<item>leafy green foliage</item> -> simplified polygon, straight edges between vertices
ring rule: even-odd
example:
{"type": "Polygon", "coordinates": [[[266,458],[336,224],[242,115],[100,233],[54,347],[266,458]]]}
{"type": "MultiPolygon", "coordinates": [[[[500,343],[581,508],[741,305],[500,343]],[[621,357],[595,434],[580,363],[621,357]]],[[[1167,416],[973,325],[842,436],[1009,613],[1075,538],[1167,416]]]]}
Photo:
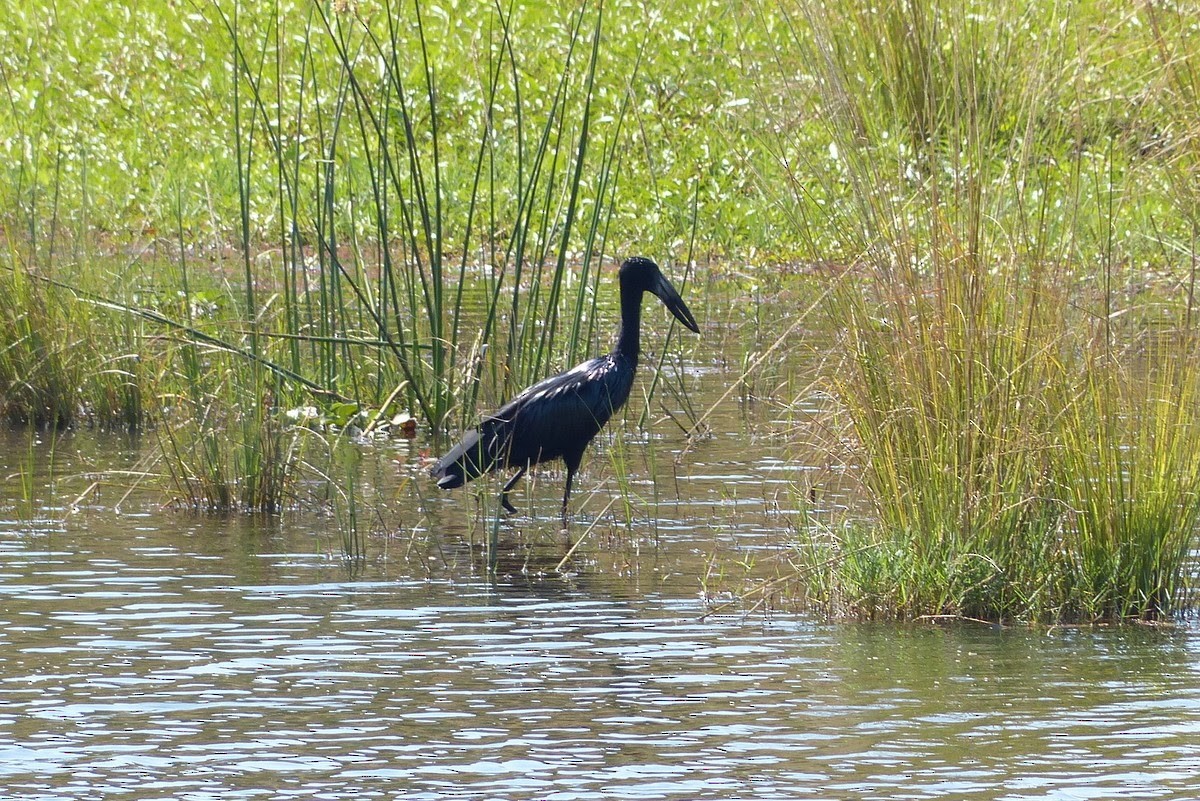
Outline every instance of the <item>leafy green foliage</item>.
{"type": "MultiPolygon", "coordinates": [[[[419,97],[426,55],[437,89],[437,137],[445,163],[441,176],[446,237],[460,241],[475,180],[474,159],[486,133],[501,152],[530,136],[553,113],[562,67],[576,41],[572,10],[542,3],[472,6],[459,0],[441,5],[372,2],[178,3],[132,8],[89,0],[67,0],[52,6],[32,4],[13,9],[0,35],[0,101],[12,111],[0,116],[0,158],[5,209],[27,208],[37,187],[48,183],[61,156],[61,219],[125,242],[173,229],[176,191],[183,200],[183,220],[190,237],[228,240],[238,229],[240,197],[232,100],[239,80],[244,125],[258,113],[263,130],[249,172],[249,223],[257,238],[273,240],[288,213],[278,202],[278,177],[271,164],[276,146],[298,180],[288,190],[295,199],[315,192],[315,165],[336,135],[344,183],[366,188],[369,168],[352,107],[340,132],[326,125],[346,96],[344,64],[334,56],[336,35],[360,25],[402,55],[394,65],[361,39],[345,54],[368,85],[381,79],[416,88],[411,121],[420,142],[432,143],[432,116],[419,97]],[[492,97],[490,74],[507,55],[495,52],[506,16],[512,52],[498,94],[492,97]],[[244,62],[239,64],[227,26],[235,19],[244,62]],[[328,30],[318,17],[318,9],[328,15],[328,30]],[[243,84],[256,83],[258,97],[243,84]]],[[[702,210],[720,232],[713,244],[726,249],[777,235],[747,165],[757,145],[740,123],[751,111],[742,60],[728,55],[758,48],[764,36],[750,18],[727,14],[724,4],[672,2],[649,7],[627,0],[604,3],[605,24],[590,117],[597,142],[622,126],[622,186],[610,225],[618,243],[639,242],[648,253],[680,246],[697,180],[702,210]]],[[[508,188],[497,229],[513,223],[519,161],[508,157],[494,161],[495,182],[508,188]]],[[[597,184],[583,185],[580,205],[598,202],[597,184]]],[[[342,220],[369,234],[375,227],[366,217],[342,220]]]]}

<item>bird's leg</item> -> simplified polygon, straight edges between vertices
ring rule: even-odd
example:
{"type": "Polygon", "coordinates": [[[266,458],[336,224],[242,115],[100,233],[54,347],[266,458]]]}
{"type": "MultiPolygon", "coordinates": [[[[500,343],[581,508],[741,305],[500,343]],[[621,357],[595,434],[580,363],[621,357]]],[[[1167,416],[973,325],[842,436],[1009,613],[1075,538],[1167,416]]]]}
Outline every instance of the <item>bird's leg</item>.
{"type": "Polygon", "coordinates": [[[507,496],[517,482],[525,473],[527,469],[527,465],[522,465],[516,474],[512,476],[503,488],[500,497],[501,505],[510,513],[517,513],[517,509],[512,505],[507,496]]]}
{"type": "Polygon", "coordinates": [[[568,521],[568,502],[575,472],[574,468],[568,467],[565,489],[562,504],[562,519],[563,527],[566,528],[568,521]]]}
{"type": "Polygon", "coordinates": [[[567,469],[567,473],[562,504],[562,523],[564,528],[567,528],[568,518],[568,503],[574,477],[580,463],[582,454],[578,457],[564,456],[564,461],[567,469]]]}

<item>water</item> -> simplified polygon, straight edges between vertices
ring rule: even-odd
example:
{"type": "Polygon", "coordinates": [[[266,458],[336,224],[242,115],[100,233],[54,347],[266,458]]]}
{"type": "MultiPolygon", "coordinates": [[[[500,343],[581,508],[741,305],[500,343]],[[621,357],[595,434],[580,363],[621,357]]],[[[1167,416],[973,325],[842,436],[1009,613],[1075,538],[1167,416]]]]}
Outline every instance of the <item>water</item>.
{"type": "Polygon", "coordinates": [[[383,559],[354,569],[333,552],[313,548],[316,533],[238,525],[156,519],[35,536],[4,534],[0,549],[0,796],[20,799],[439,798],[568,799],[899,799],[1196,798],[1200,793],[1200,638],[1194,628],[1028,631],[970,627],[827,626],[784,614],[706,618],[693,581],[669,581],[648,592],[611,573],[488,580],[480,576],[412,579],[383,559]]]}
{"type": "Polygon", "coordinates": [[[49,443],[18,432],[0,441],[0,751],[0,799],[681,799],[1200,799],[1200,631],[1192,621],[1173,629],[1004,630],[975,625],[901,627],[817,624],[766,594],[713,615],[714,605],[784,566],[798,517],[853,507],[832,457],[789,450],[814,425],[803,402],[804,376],[790,371],[795,351],[718,405],[716,400],[741,369],[716,354],[763,349],[769,342],[730,341],[759,334],[732,328],[708,333],[711,351],[690,351],[685,379],[713,434],[689,447],[655,403],[649,432],[608,433],[589,453],[572,504],[577,520],[565,538],[556,523],[562,475],[549,474],[522,484],[514,500],[524,513],[501,523],[489,547],[497,484],[439,493],[423,475],[430,445],[417,439],[363,448],[362,560],[344,559],[344,516],[290,515],[283,521],[200,519],[159,509],[157,496],[124,495],[153,444],[83,432],[49,443]]]}

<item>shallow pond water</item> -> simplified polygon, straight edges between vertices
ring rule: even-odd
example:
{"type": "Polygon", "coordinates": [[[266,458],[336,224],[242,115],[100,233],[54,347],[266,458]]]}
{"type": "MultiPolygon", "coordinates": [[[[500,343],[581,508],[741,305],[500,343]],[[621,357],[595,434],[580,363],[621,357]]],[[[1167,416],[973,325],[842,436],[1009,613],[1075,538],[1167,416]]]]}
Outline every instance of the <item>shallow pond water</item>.
{"type": "MultiPolygon", "coordinates": [[[[681,380],[712,434],[688,446],[670,418],[682,404],[664,390],[650,406],[651,427],[616,427],[588,454],[572,505],[577,518],[565,537],[556,522],[562,475],[550,472],[520,486],[517,516],[494,523],[496,481],[447,494],[434,490],[424,472],[434,444],[419,439],[361,446],[363,484],[382,514],[363,513],[355,559],[346,558],[345,515],[288,515],[283,521],[213,520],[158,509],[154,497],[124,494],[147,464],[148,442],[82,432],[51,442],[17,432],[0,441],[0,798],[41,799],[923,799],[1200,798],[1200,632],[1191,621],[1173,629],[1012,630],[970,625],[904,627],[821,624],[778,605],[712,603],[785,564],[797,516],[826,514],[854,503],[839,487],[837,458],[815,451],[798,457],[785,431],[811,428],[818,403],[782,357],[719,402],[742,368],[716,354],[764,352],[758,328],[730,325],[689,349],[681,380]]],[[[628,418],[646,406],[635,394],[628,418]]]]}
{"type": "Polygon", "coordinates": [[[1195,798],[1200,787],[1200,637],[1194,629],[1017,630],[819,625],[791,615],[707,617],[690,581],[667,581],[646,592],[619,576],[412,579],[382,561],[355,568],[317,544],[317,532],[130,519],[125,524],[30,536],[7,530],[0,547],[0,796],[25,799],[408,798],[594,799],[1195,798]]]}

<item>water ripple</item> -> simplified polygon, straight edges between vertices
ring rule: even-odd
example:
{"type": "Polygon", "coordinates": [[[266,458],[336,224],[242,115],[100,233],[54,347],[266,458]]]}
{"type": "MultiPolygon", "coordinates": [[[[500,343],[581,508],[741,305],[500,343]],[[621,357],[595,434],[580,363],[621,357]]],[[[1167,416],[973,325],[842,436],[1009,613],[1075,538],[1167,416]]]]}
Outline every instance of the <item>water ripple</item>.
{"type": "Polygon", "coordinates": [[[954,799],[1194,798],[1200,759],[1200,639],[1192,629],[1160,633],[1112,631],[1052,633],[816,626],[796,618],[701,620],[694,600],[549,586],[339,577],[336,563],[293,546],[237,559],[159,545],[97,553],[88,539],[69,548],[37,550],[6,540],[0,550],[0,764],[7,793],[25,799],[159,798],[200,799],[382,798],[629,799],[939,798],[954,799]]]}

